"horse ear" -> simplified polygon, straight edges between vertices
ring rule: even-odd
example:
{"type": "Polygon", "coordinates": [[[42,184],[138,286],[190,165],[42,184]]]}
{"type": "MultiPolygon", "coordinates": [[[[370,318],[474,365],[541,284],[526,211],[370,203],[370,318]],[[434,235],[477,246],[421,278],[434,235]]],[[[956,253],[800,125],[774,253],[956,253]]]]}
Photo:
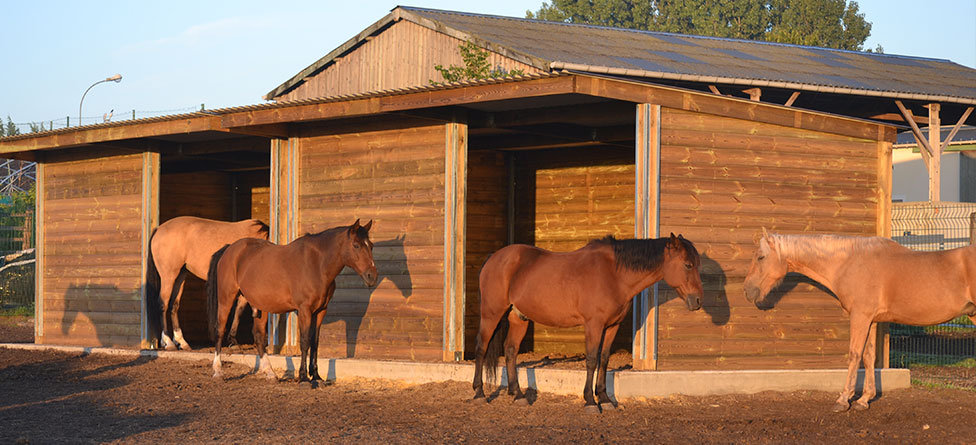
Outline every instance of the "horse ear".
{"type": "Polygon", "coordinates": [[[764,238],[768,237],[768,233],[765,227],[763,225],[762,230],[762,237],[764,238]]]}
{"type": "Polygon", "coordinates": [[[357,218],[357,219],[349,228],[348,232],[351,234],[355,234],[358,229],[360,226],[360,219],[357,218]]]}
{"type": "Polygon", "coordinates": [[[364,226],[363,227],[367,232],[369,231],[373,223],[373,220],[371,220],[364,226]]]}

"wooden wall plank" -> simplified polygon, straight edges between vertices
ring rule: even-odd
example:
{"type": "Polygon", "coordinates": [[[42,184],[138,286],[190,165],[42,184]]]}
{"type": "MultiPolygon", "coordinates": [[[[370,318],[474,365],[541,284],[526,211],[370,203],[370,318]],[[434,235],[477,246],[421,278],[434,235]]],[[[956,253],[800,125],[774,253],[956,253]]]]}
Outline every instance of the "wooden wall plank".
{"type": "MultiPolygon", "coordinates": [[[[146,240],[143,209],[153,199],[146,187],[153,182],[154,172],[146,170],[146,163],[158,166],[158,155],[157,154],[106,153],[86,160],[72,155],[51,153],[41,169],[42,211],[40,216],[38,293],[40,318],[38,343],[75,344],[90,346],[139,346],[143,335],[141,296],[144,265],[143,246],[146,240]]],[[[152,217],[152,208],[145,216],[152,217]]]]}
{"type": "Polygon", "coordinates": [[[848,135],[835,135],[784,126],[665,108],[662,119],[662,161],[661,232],[681,233],[695,243],[703,258],[703,279],[706,291],[702,312],[688,312],[673,290],[662,285],[659,333],[659,369],[828,368],[846,366],[848,320],[834,298],[803,277],[790,275],[771,297],[778,302],[773,310],[760,311],[744,299],[742,283],[755,249],[755,241],[762,228],[783,233],[830,233],[854,235],[874,235],[877,231],[882,196],[879,188],[878,141],[852,136],[861,130],[848,129],[848,135]]]}

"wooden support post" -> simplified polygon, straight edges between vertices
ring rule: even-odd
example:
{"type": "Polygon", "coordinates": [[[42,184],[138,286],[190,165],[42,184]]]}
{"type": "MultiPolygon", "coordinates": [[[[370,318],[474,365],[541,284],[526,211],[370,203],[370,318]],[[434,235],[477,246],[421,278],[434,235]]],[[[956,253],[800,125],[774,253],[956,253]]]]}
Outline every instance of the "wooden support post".
{"type": "Polygon", "coordinates": [[[760,101],[762,92],[760,88],[756,87],[757,88],[752,88],[744,90],[743,89],[743,93],[745,93],[749,95],[751,100],[756,102],[760,101]]]}
{"type": "Polygon", "coordinates": [[[34,308],[35,314],[35,343],[39,344],[44,343],[44,294],[45,256],[46,252],[44,235],[45,229],[45,164],[37,161],[35,175],[35,231],[35,304],[34,308]]]}
{"type": "Polygon", "coordinates": [[[716,85],[709,85],[708,87],[710,91],[714,94],[718,95],[722,95],[720,91],[717,87],[716,85]]]}
{"type": "MultiPolygon", "coordinates": [[[[635,238],[659,238],[660,226],[660,159],[661,105],[638,104],[636,120],[635,175],[635,238]]],[[[658,288],[656,284],[650,289],[646,289],[634,298],[633,309],[634,336],[633,341],[633,368],[639,370],[657,370],[657,364],[658,288]]]]}
{"type": "MultiPolygon", "coordinates": [[[[159,204],[160,170],[161,166],[159,152],[143,152],[142,161],[142,207],[141,248],[141,270],[144,274],[148,266],[147,259],[150,247],[150,238],[153,231],[159,224],[159,204]]],[[[140,288],[140,299],[141,303],[140,324],[141,339],[140,348],[145,349],[155,348],[159,346],[150,339],[153,337],[149,330],[146,296],[146,282],[140,288]]]]}
{"type": "Polygon", "coordinates": [[[929,145],[934,151],[929,167],[929,202],[939,202],[941,199],[941,165],[942,151],[941,136],[940,103],[933,103],[926,106],[929,110],[928,141],[929,145]]]}
{"type": "MultiPolygon", "coordinates": [[[[269,240],[277,244],[286,244],[297,238],[299,226],[298,213],[298,144],[293,139],[271,139],[270,197],[269,232],[269,240]]],[[[299,347],[299,338],[296,311],[285,314],[271,314],[268,321],[268,345],[274,353],[290,353],[297,352],[299,347]]]]}
{"type": "Polygon", "coordinates": [[[799,91],[794,91],[791,96],[786,102],[784,105],[787,107],[791,107],[797,98],[799,97],[800,93],[799,91]]]}
{"type": "Polygon", "coordinates": [[[466,201],[467,169],[467,124],[452,122],[445,125],[446,140],[445,149],[445,209],[444,270],[443,341],[442,357],[444,361],[462,361],[464,352],[465,262],[466,201]]]}
{"type": "MultiPolygon", "coordinates": [[[[882,141],[878,143],[877,190],[877,198],[878,206],[876,220],[876,235],[887,238],[891,238],[892,203],[891,199],[892,181],[892,142],[882,141]]],[[[875,368],[888,368],[890,363],[890,342],[889,327],[887,323],[879,323],[877,327],[875,368]]]]}

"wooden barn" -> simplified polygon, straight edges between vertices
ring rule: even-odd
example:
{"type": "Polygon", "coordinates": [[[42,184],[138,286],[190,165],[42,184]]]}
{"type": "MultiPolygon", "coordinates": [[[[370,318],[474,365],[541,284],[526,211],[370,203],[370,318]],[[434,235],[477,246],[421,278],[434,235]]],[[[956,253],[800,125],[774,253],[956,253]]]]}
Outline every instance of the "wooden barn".
{"type": "MultiPolygon", "coordinates": [[[[743,299],[742,283],[760,228],[792,233],[889,235],[891,155],[895,126],[864,118],[889,112],[883,107],[836,115],[842,105],[863,99],[856,90],[803,88],[800,100],[788,90],[802,83],[769,86],[747,98],[720,94],[735,82],[651,78],[639,72],[568,68],[511,44],[477,36],[471,29],[517,27],[525,43],[562,46],[567,55],[578,47],[549,29],[549,41],[532,33],[531,27],[566,27],[587,34],[608,29],[398,7],[388,16],[271,92],[274,103],[67,129],[0,139],[0,155],[38,161],[37,343],[150,347],[142,293],[148,235],[160,222],[183,213],[223,219],[263,218],[272,226],[272,240],[283,243],[302,235],[361,219],[375,221],[372,237],[381,282],[371,290],[347,270],[341,277],[320,336],[322,356],[441,361],[461,360],[472,350],[478,310],[477,274],[488,254],[511,242],[527,243],[554,250],[572,250],[599,236],[656,237],[674,231],[695,242],[703,257],[704,311],[688,312],[665,284],[635,299],[632,321],[617,337],[618,348],[631,352],[636,369],[769,369],[846,367],[848,320],[834,298],[808,280],[795,277],[782,287],[776,309],[760,311],[743,299]],[[457,63],[457,44],[473,40],[492,50],[492,64],[525,70],[525,76],[430,86],[432,65],[457,63]]],[[[749,47],[767,57],[786,46],[613,30],[705,52],[710,41],[732,60],[750,60],[749,47]]],[[[534,325],[525,346],[539,353],[578,353],[583,351],[582,331],[534,325]]],[[[943,115],[966,121],[965,107],[976,100],[976,82],[942,95],[868,96],[864,101],[904,100],[908,110],[925,101],[941,98],[943,115]]],[[[856,54],[810,48],[812,69],[854,58],[856,54]]],[[[902,57],[889,66],[921,65],[934,72],[952,63],[902,57]]],[[[191,342],[206,343],[202,316],[190,324],[191,342]]],[[[199,295],[180,309],[189,321],[202,308],[199,295]]],[[[277,343],[294,344],[294,333],[282,328],[277,343]]],[[[663,62],[620,56],[649,68],[663,62]]],[[[664,52],[676,60],[680,52],[647,47],[644,53],[664,52]]],[[[885,55],[864,62],[885,65],[885,55]]],[[[620,42],[640,47],[636,37],[620,42]]]]}

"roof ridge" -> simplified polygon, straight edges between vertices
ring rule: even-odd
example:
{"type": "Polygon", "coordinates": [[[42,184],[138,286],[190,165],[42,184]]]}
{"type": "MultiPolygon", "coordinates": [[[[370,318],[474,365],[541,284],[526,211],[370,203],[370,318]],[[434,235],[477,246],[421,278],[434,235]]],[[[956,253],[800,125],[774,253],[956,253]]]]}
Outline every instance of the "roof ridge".
{"type": "Polygon", "coordinates": [[[951,60],[936,58],[852,50],[822,47],[787,43],[724,37],[709,36],[645,30],[580,23],[572,23],[487,14],[429,8],[405,6],[396,7],[415,12],[427,12],[465,16],[491,18],[496,19],[529,22],[557,26],[581,27],[595,29],[629,32],[653,36],[658,35],[674,37],[753,44],[758,44],[791,48],[808,49],[862,55],[874,57],[887,57],[927,61],[932,61],[956,63],[951,60]]]}

